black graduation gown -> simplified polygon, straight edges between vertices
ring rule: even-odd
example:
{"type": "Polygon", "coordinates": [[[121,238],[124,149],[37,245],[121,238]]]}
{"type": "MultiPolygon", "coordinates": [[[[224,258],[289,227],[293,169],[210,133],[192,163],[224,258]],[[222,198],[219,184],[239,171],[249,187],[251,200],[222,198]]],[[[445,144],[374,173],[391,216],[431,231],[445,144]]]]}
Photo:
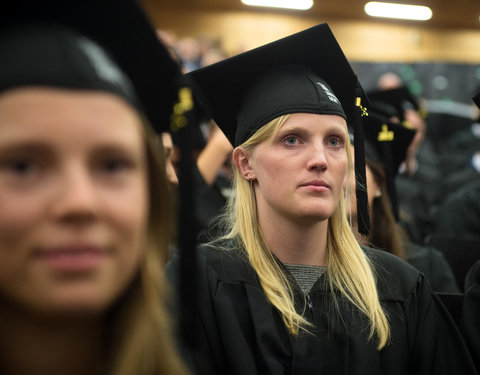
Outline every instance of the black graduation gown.
{"type": "Polygon", "coordinates": [[[467,276],[465,282],[465,293],[461,325],[462,331],[478,370],[480,371],[480,261],[477,261],[472,267],[467,276]]]}
{"type": "Polygon", "coordinates": [[[438,250],[430,247],[421,246],[408,241],[405,246],[407,261],[417,269],[424,274],[434,292],[451,293],[460,293],[461,291],[456,281],[455,276],[449,264],[442,253],[438,250]]]}
{"type": "Polygon", "coordinates": [[[456,192],[456,193],[449,197],[436,214],[436,228],[435,232],[442,236],[457,238],[469,238],[480,239],[480,175],[479,173],[477,179],[456,192]]]}
{"type": "MultiPolygon", "coordinates": [[[[267,301],[256,274],[240,250],[218,250],[203,246],[198,251],[198,280],[190,280],[198,286],[198,311],[191,312],[197,317],[198,339],[197,351],[189,353],[189,358],[197,374],[235,374],[239,375],[290,374],[391,374],[474,374],[475,371],[464,342],[450,317],[430,288],[421,273],[405,262],[383,251],[365,249],[376,268],[378,286],[381,302],[388,315],[392,336],[391,344],[381,351],[377,351],[375,343],[367,340],[365,320],[344,298],[339,298],[340,315],[334,307],[324,284],[324,275],[317,281],[307,296],[307,304],[298,286],[293,282],[297,305],[301,312],[306,305],[305,317],[314,323],[313,334],[303,333],[296,337],[289,334],[277,310],[267,301]]],[[[175,287],[177,279],[178,255],[167,265],[167,275],[175,287]]]]}

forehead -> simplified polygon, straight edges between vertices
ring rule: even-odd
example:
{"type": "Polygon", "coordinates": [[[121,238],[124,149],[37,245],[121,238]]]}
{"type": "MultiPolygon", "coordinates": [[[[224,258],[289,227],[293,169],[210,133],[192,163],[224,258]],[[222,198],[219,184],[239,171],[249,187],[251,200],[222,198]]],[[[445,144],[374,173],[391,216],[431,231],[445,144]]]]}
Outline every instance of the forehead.
{"type": "Polygon", "coordinates": [[[70,90],[41,87],[28,87],[4,92],[0,95],[0,129],[8,130],[9,134],[14,133],[27,132],[31,134],[39,134],[43,132],[50,136],[57,133],[47,133],[54,130],[65,132],[72,131],[76,128],[91,132],[90,136],[100,135],[115,137],[118,132],[127,127],[139,129],[141,121],[135,110],[124,100],[112,94],[98,91],[70,90]]]}
{"type": "Polygon", "coordinates": [[[290,114],[288,118],[282,126],[277,130],[280,131],[287,130],[293,128],[303,128],[307,130],[314,131],[325,131],[335,129],[340,131],[347,132],[347,125],[345,120],[343,117],[336,115],[314,114],[310,113],[293,113],[295,114],[290,114]]]}

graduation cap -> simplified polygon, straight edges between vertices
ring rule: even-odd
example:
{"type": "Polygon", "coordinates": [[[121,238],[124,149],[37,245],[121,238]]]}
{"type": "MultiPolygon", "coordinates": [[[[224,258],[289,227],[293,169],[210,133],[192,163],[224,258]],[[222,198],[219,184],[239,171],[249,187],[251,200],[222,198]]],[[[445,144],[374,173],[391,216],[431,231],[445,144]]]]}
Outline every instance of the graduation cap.
{"type": "MultiPolygon", "coordinates": [[[[348,61],[327,24],[322,24],[192,72],[188,74],[197,89],[200,103],[219,126],[233,145],[237,146],[244,142],[259,128],[278,116],[293,113],[335,114],[344,117],[349,124],[353,124],[357,139],[364,139],[360,116],[367,113],[361,102],[365,97],[361,86],[348,61]]],[[[363,145],[355,148],[355,164],[356,176],[360,183],[356,192],[359,206],[359,233],[368,234],[369,219],[365,187],[365,171],[363,145]]]]}
{"type": "Polygon", "coordinates": [[[417,111],[420,109],[417,99],[413,96],[406,86],[403,86],[398,88],[385,90],[373,90],[368,92],[368,97],[376,111],[380,113],[386,111],[397,116],[403,124],[405,120],[404,115],[404,111],[408,109],[413,109],[417,111]]]}
{"type": "Polygon", "coordinates": [[[394,180],[399,170],[400,165],[405,159],[408,148],[415,135],[416,131],[405,127],[399,124],[392,123],[385,117],[370,110],[369,117],[365,119],[364,125],[365,135],[365,149],[366,157],[382,165],[386,178],[386,184],[392,208],[393,214],[398,222],[398,203],[394,180]]]}
{"type": "Polygon", "coordinates": [[[51,37],[33,40],[24,34],[23,41],[24,45],[15,49],[11,42],[1,54],[0,67],[0,89],[30,84],[54,83],[60,87],[81,88],[96,88],[115,92],[131,102],[135,96],[143,112],[158,132],[167,130],[173,103],[178,99],[178,86],[181,79],[179,66],[171,58],[167,50],[158,39],[154,29],[145,14],[135,1],[129,0],[104,1],[86,0],[80,2],[19,0],[6,5],[0,14],[0,31],[3,35],[13,28],[17,30],[43,25],[52,28],[69,28],[72,32],[71,36],[59,35],[55,38],[51,37]],[[86,74],[78,76],[67,71],[67,57],[71,57],[69,69],[86,74]],[[127,87],[130,83],[133,87],[134,97],[118,86],[127,87]],[[105,58],[101,50],[86,41],[85,37],[96,43],[107,53],[105,58]],[[89,69],[97,72],[97,83],[93,74],[87,74],[89,69]],[[68,53],[61,60],[61,51],[68,53]],[[128,79],[122,79],[120,72],[128,79]]]}
{"type": "MultiPolygon", "coordinates": [[[[86,0],[78,1],[48,0],[44,1],[16,0],[3,7],[0,17],[0,92],[10,88],[34,85],[44,85],[64,88],[101,90],[116,94],[128,101],[145,115],[156,132],[170,131],[187,134],[192,127],[191,114],[193,107],[192,95],[178,64],[172,59],[168,51],[158,38],[155,30],[145,14],[135,0],[86,0]]],[[[180,182],[181,205],[179,230],[180,246],[182,251],[181,274],[195,278],[195,266],[196,227],[193,221],[193,195],[191,183],[192,165],[189,135],[181,136],[182,162],[180,169],[185,180],[180,182]]],[[[195,285],[185,278],[181,284],[181,301],[186,303],[181,306],[182,326],[185,337],[192,337],[192,320],[188,319],[195,307],[195,285]]]]}

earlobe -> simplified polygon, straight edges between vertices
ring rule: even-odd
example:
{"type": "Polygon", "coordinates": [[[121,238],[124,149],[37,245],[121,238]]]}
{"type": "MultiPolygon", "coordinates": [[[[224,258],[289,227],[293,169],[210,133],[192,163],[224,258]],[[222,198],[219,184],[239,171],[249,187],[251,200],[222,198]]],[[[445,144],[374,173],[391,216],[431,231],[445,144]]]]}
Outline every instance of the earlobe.
{"type": "Polygon", "coordinates": [[[250,164],[250,161],[248,153],[243,147],[236,147],[233,152],[233,161],[236,167],[240,173],[245,179],[250,180],[255,179],[255,175],[253,170],[250,164]]]}

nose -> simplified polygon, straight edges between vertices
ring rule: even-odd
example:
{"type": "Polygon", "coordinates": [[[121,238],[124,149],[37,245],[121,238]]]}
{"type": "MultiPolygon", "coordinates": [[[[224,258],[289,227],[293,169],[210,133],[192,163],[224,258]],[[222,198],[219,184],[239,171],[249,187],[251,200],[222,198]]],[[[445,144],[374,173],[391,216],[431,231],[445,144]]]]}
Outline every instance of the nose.
{"type": "Polygon", "coordinates": [[[56,193],[53,198],[52,211],[55,219],[67,223],[82,225],[95,220],[98,212],[98,199],[93,177],[89,172],[88,168],[80,165],[66,167],[60,172],[61,176],[57,181],[56,193]]]}
{"type": "Polygon", "coordinates": [[[325,150],[321,142],[312,143],[309,149],[307,164],[307,169],[310,170],[323,171],[327,169],[328,165],[325,153],[325,150]]]}

